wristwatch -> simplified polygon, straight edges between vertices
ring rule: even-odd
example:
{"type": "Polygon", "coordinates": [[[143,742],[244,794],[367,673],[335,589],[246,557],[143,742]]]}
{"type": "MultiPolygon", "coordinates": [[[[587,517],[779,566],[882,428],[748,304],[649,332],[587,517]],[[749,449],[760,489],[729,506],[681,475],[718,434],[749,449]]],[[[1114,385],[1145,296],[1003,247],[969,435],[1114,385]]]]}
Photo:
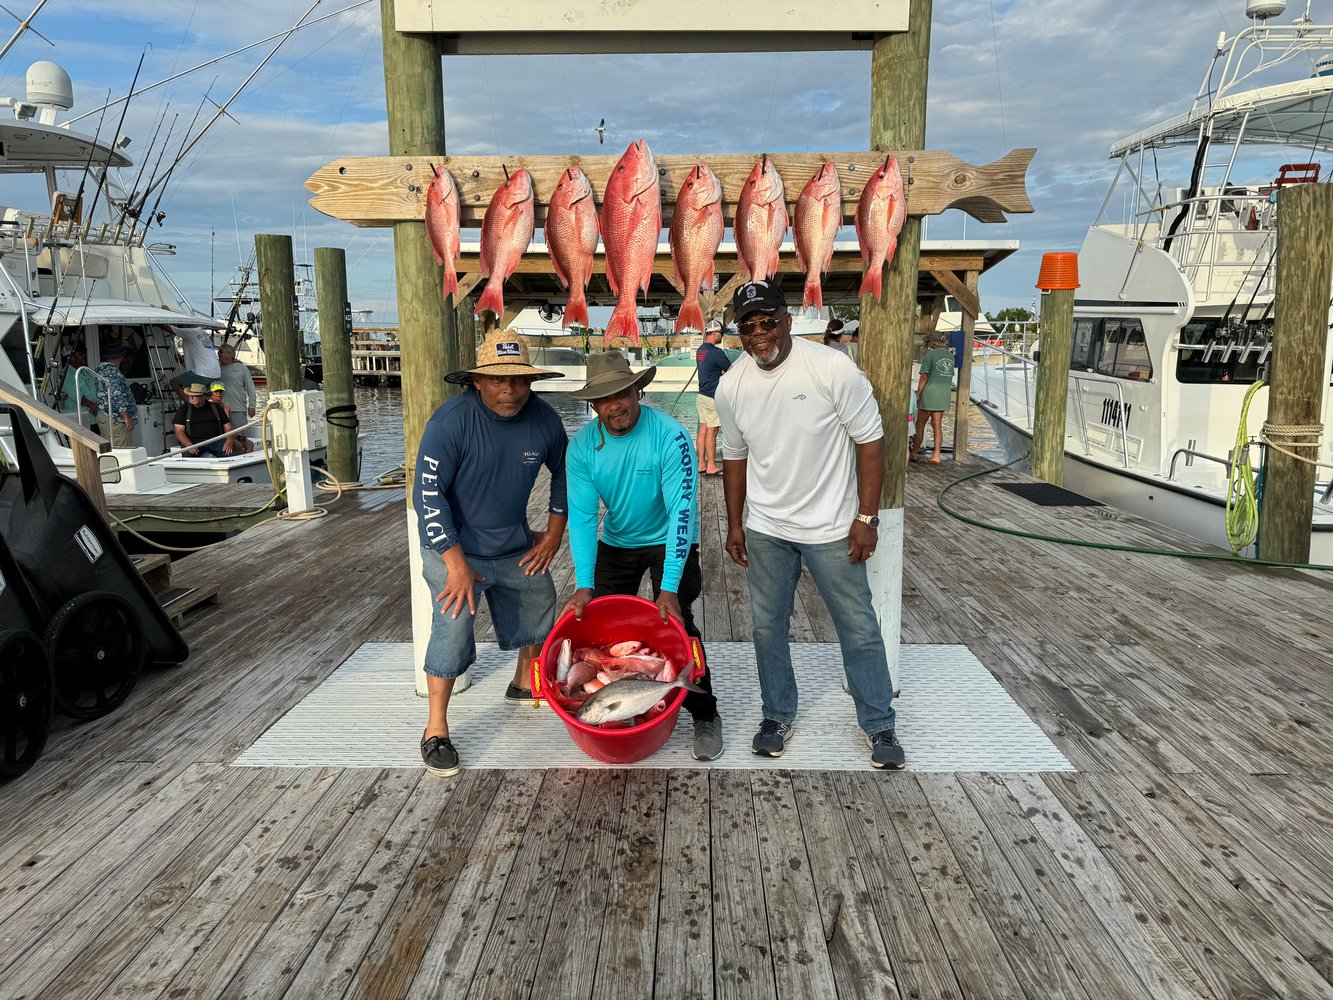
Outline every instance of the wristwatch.
{"type": "Polygon", "coordinates": [[[878,515],[867,515],[859,513],[855,515],[855,520],[859,522],[867,525],[873,529],[878,529],[880,522],[878,515]]]}

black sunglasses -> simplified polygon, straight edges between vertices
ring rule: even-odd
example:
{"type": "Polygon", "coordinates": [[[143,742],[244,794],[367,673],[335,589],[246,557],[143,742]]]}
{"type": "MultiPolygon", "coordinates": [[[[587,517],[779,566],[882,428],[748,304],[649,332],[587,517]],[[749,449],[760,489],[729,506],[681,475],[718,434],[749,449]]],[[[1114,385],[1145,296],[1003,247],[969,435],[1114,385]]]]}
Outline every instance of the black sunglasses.
{"type": "Polygon", "coordinates": [[[751,336],[761,329],[767,332],[775,331],[781,322],[778,315],[767,315],[757,320],[743,322],[737,327],[739,336],[751,336]]]}

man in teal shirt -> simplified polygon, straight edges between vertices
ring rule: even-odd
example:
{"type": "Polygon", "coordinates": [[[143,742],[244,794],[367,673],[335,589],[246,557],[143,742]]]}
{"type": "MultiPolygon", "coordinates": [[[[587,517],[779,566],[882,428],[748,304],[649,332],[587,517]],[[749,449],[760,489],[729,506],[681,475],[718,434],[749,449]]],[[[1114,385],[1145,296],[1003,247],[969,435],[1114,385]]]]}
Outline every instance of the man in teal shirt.
{"type": "MultiPolygon", "coordinates": [[[[564,607],[579,617],[592,598],[613,594],[637,595],[644,573],[648,572],[661,619],[674,615],[690,635],[703,641],[692,615],[692,604],[703,588],[699,554],[698,458],[687,430],[674,418],[639,403],[643,388],[656,374],[652,367],[636,375],[620,352],[610,351],[588,358],[586,386],[569,394],[590,403],[598,419],[582,428],[570,441],[566,461],[570,539],[577,589],[564,607]],[[600,504],[607,508],[598,538],[598,517],[600,504]]],[[[723,753],[722,727],[713,694],[690,693],[683,704],[695,723],[693,755],[700,760],[714,760],[723,753]]],[[[697,682],[707,693],[712,691],[707,674],[697,682]]]]}

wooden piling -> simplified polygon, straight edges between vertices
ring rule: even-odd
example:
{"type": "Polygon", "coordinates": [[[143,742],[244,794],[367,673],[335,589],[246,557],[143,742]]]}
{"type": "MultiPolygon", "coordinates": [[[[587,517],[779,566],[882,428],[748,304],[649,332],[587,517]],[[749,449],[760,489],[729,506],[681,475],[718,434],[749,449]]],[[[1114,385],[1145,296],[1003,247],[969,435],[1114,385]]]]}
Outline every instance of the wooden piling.
{"type": "MultiPolygon", "coordinates": [[[[967,456],[969,442],[970,383],[977,313],[968,308],[969,303],[963,303],[961,320],[962,338],[962,354],[959,360],[954,424],[953,457],[956,462],[967,456]]],[[[977,300],[979,288],[979,272],[968,270],[965,277],[965,286],[974,304],[977,300]]]]}
{"type": "Polygon", "coordinates": [[[303,378],[300,360],[300,332],[297,325],[292,242],[291,236],[259,234],[255,238],[266,374],[269,391],[282,390],[299,390],[303,388],[303,378]]]}
{"type": "Polygon", "coordinates": [[[347,295],[346,257],[343,248],[316,248],[314,256],[316,292],[323,365],[323,388],[327,410],[350,406],[354,409],[336,412],[329,418],[327,455],[329,472],[340,482],[349,483],[358,479],[356,412],[351,359],[350,307],[347,295]]]}
{"type": "Polygon", "coordinates": [[[1057,289],[1043,292],[1040,319],[1040,357],[1037,367],[1037,384],[1034,403],[1031,471],[1033,476],[1056,485],[1062,485],[1063,477],[1069,366],[1072,343],[1073,312],[1075,291],[1071,289],[1057,289]]]}
{"type": "MultiPolygon", "coordinates": [[[[426,422],[450,391],[442,377],[458,367],[457,333],[453,309],[442,300],[442,269],[435,262],[421,219],[393,224],[399,327],[405,465],[409,479],[415,466],[417,447],[426,422]]],[[[431,36],[399,33],[395,25],[395,0],[380,0],[390,155],[443,156],[446,147],[441,56],[431,36]]],[[[424,213],[425,190],[431,179],[425,173],[411,184],[424,213]]]]}
{"type": "Polygon", "coordinates": [[[1279,229],[1277,243],[1274,334],[1265,434],[1283,448],[1309,461],[1290,456],[1272,447],[1266,449],[1264,485],[1258,536],[1259,554],[1265,559],[1302,563],[1309,561],[1316,468],[1310,462],[1318,459],[1322,393],[1326,384],[1325,356],[1328,322],[1328,300],[1333,258],[1333,188],[1312,184],[1283,187],[1278,197],[1279,229]]]}
{"type": "MultiPolygon", "coordinates": [[[[910,395],[912,336],[915,326],[920,245],[920,219],[909,216],[904,223],[893,262],[885,269],[882,302],[869,295],[861,300],[860,364],[876,391],[885,430],[887,465],[881,506],[890,509],[902,509],[906,466],[906,425],[910,395]]],[[[870,145],[873,150],[921,149],[925,142],[926,96],[932,0],[910,0],[908,32],[884,35],[875,40],[872,54],[870,107],[871,115],[870,145]]],[[[912,162],[900,162],[910,212],[912,162]]]]}

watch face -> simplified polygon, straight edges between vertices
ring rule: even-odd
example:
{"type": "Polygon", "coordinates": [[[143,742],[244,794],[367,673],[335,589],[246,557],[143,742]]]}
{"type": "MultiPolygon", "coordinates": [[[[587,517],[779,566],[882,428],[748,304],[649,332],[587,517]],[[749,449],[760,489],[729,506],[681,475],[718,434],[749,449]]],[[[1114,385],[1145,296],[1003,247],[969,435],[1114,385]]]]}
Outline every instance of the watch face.
{"type": "Polygon", "coordinates": [[[876,515],[871,517],[869,522],[869,526],[875,529],[879,528],[880,522],[880,518],[876,515]]]}

